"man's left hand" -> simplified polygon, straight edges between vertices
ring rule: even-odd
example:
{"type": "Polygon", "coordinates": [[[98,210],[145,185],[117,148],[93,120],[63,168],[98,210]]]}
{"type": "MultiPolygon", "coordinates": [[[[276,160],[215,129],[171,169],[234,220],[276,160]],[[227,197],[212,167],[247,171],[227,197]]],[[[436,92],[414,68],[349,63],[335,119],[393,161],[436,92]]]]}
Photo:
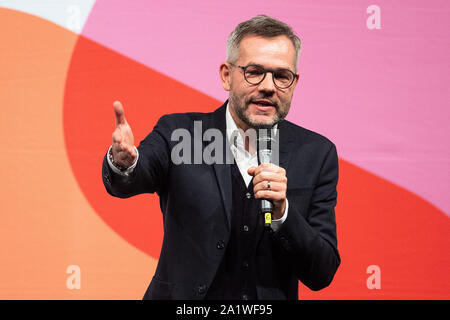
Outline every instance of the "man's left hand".
{"type": "Polygon", "coordinates": [[[253,176],[254,194],[256,198],[271,200],[273,201],[273,219],[279,219],[283,217],[286,207],[286,197],[287,183],[286,170],[271,163],[265,163],[255,167],[251,167],[247,170],[249,175],[253,176]]]}

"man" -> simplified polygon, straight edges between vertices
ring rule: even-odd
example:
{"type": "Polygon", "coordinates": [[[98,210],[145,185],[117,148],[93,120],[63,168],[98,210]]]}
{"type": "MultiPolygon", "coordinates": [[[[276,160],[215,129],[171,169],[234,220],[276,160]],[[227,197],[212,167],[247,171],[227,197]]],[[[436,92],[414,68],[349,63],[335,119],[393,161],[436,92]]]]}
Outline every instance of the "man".
{"type": "Polygon", "coordinates": [[[229,91],[229,101],[212,113],[192,113],[167,115],[162,117],[148,136],[135,148],[131,129],[124,116],[124,109],[120,102],[115,102],[116,128],[113,134],[113,143],[103,161],[103,182],[108,192],[114,196],[124,198],[138,194],[155,192],[159,195],[164,224],[164,239],[156,272],[143,299],[298,299],[298,279],[314,291],[329,286],[340,263],[337,245],[334,211],[337,196],[338,160],[335,145],[320,135],[283,120],[288,113],[294,90],[298,82],[297,63],[300,41],[286,24],[261,14],[238,25],[229,38],[227,44],[227,59],[220,67],[220,76],[224,89],[229,91]],[[196,135],[200,122],[202,130],[214,129],[223,135],[224,154],[230,150],[236,162],[220,161],[213,163],[174,162],[174,155],[179,141],[172,138],[176,130],[191,134],[193,148],[182,152],[200,152],[194,145],[200,143],[202,156],[208,144],[196,135]],[[257,164],[255,141],[242,134],[249,130],[276,127],[279,144],[279,163],[257,164]],[[261,199],[271,200],[273,204],[273,219],[269,228],[264,228],[263,218],[259,211],[261,199]]]}

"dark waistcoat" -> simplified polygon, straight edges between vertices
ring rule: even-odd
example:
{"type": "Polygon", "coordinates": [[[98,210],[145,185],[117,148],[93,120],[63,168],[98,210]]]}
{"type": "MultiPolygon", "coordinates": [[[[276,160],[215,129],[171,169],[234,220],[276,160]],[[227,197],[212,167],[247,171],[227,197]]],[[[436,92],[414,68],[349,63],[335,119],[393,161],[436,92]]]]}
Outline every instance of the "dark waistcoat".
{"type": "Polygon", "coordinates": [[[228,244],[222,261],[215,277],[207,293],[206,299],[228,299],[239,300],[256,299],[256,271],[255,258],[256,248],[258,244],[258,237],[264,227],[261,214],[259,214],[259,200],[254,198],[253,189],[253,184],[252,180],[247,188],[238,167],[234,162],[231,166],[232,186],[232,209],[231,230],[230,239],[228,244]]]}

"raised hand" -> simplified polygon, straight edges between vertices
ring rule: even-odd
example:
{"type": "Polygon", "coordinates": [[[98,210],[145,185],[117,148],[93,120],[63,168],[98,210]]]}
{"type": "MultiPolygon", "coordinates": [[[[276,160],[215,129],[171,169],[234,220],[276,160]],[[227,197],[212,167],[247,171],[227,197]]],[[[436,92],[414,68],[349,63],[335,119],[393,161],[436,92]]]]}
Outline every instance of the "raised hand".
{"type": "Polygon", "coordinates": [[[115,116],[115,129],[112,135],[112,151],[114,163],[122,167],[127,168],[131,166],[136,160],[137,155],[134,146],[134,137],[131,128],[127,122],[124,113],[124,109],[120,101],[115,101],[113,104],[115,116]]]}

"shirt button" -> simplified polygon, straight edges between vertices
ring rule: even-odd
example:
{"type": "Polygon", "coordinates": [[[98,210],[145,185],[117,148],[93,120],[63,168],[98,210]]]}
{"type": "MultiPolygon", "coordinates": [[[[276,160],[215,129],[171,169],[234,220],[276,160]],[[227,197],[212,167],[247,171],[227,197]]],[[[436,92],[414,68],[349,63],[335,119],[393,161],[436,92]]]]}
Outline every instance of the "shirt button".
{"type": "Polygon", "coordinates": [[[225,243],[221,240],[217,242],[217,246],[216,244],[217,249],[224,249],[225,245],[225,243]]]}
{"type": "Polygon", "coordinates": [[[244,225],[243,228],[244,231],[247,232],[249,231],[249,227],[246,225],[244,225]]]}
{"type": "Polygon", "coordinates": [[[197,290],[199,294],[204,294],[206,291],[206,285],[200,285],[199,287],[198,285],[198,290],[197,290]]]}
{"type": "Polygon", "coordinates": [[[246,195],[247,199],[250,199],[251,198],[251,194],[247,192],[246,195]]]}

